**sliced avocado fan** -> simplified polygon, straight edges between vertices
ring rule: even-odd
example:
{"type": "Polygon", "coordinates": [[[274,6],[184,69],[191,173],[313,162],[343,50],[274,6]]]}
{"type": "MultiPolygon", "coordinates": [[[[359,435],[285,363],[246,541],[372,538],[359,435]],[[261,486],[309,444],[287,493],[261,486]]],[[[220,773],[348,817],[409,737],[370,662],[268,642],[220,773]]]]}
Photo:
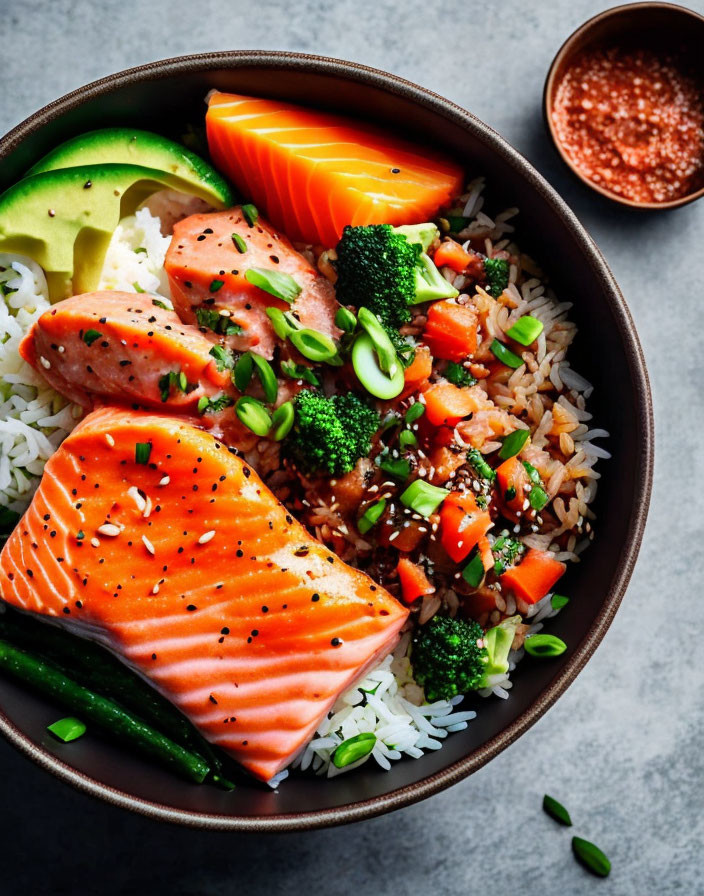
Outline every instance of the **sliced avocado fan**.
{"type": "Polygon", "coordinates": [[[48,153],[27,172],[29,176],[53,170],[99,164],[127,164],[150,168],[176,175],[197,190],[196,194],[218,207],[231,207],[234,203],[234,196],[226,180],[207,162],[181,145],[158,134],[131,128],[106,128],[82,134],[63,143],[48,153]]]}
{"type": "Polygon", "coordinates": [[[121,218],[131,214],[154,192],[167,188],[198,196],[218,207],[229,204],[224,197],[215,197],[210,184],[198,183],[172,172],[130,164],[103,163],[43,171],[24,178],[0,196],[0,251],[28,255],[45,270],[52,302],[72,294],[92,291],[97,287],[111,237],[121,218]]]}

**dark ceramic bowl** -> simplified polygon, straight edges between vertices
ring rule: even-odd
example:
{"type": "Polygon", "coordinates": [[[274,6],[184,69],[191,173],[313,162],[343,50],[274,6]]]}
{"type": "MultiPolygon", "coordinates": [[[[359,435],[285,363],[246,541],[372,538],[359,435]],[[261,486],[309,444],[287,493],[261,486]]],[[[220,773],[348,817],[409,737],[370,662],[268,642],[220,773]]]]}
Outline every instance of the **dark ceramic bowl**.
{"type": "Polygon", "coordinates": [[[593,190],[618,204],[638,209],[661,210],[680,207],[704,196],[704,175],[700,178],[697,187],[684,196],[665,202],[637,202],[618,195],[596,184],[583,175],[564,151],[552,119],[552,112],[558,87],[565,73],[577,55],[584,51],[614,46],[653,50],[661,54],[672,56],[686,73],[694,79],[704,94],[704,56],[701,49],[704,44],[704,16],[684,7],[663,2],[642,2],[613,7],[598,14],[587,21],[568,37],[559,50],[549,69],[544,89],[543,108],[546,125],[557,151],[571,172],[593,190]]]}
{"type": "Polygon", "coordinates": [[[644,361],[630,313],[601,254],[568,207],[527,161],[482,122],[449,101],[389,74],[337,60],[286,53],[231,52],[179,58],[141,67],[93,83],[40,110],[0,142],[0,187],[5,188],[57,143],[86,130],[107,125],[132,125],[181,135],[187,123],[203,121],[205,93],[212,88],[271,96],[320,106],[383,123],[418,140],[444,147],[465,164],[468,172],[487,175],[493,205],[519,205],[521,237],[537,257],[547,262],[555,289],[574,302],[573,315],[581,331],[573,347],[574,366],[595,384],[590,404],[597,425],[610,431],[611,460],[600,464],[603,477],[595,507],[598,517],[596,538],[584,561],[567,574],[561,589],[572,596],[569,606],[550,626],[570,647],[558,660],[523,662],[509,700],[482,700],[478,717],[465,731],[450,736],[442,749],[417,760],[400,761],[386,774],[370,765],[330,781],[293,776],[275,793],[251,784],[225,794],[211,787],[189,785],[97,737],[89,736],[66,746],[51,740],[44,727],[56,718],[56,708],[12,682],[0,678],[0,729],[13,744],[55,775],[107,801],[158,818],[200,827],[260,831],[316,828],[361,819],[418,801],[469,775],[499,753],[538,720],[571,683],[599,644],[619,605],[636,560],[649,504],[653,457],[652,404],[644,361]]]}

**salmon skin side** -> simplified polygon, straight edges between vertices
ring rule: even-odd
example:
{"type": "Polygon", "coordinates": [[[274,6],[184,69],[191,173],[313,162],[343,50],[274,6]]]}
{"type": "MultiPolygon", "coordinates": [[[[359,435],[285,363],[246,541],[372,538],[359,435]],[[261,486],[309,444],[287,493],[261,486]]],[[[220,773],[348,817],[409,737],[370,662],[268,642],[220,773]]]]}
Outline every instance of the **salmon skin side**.
{"type": "Polygon", "coordinates": [[[194,412],[200,398],[225,393],[235,395],[227,370],[219,371],[210,351],[214,343],[196,328],[183,323],[174,312],[155,305],[150,296],[113,291],[105,291],[79,295],[56,303],[34,323],[20,345],[20,355],[40,372],[53,388],[85,408],[92,408],[94,396],[185,412],[194,412]],[[184,376],[183,383],[163,381],[170,373],[184,376]]]}
{"type": "Polygon", "coordinates": [[[207,312],[225,312],[241,332],[227,336],[226,341],[233,348],[240,351],[251,350],[271,360],[277,340],[265,308],[271,307],[293,312],[303,327],[312,328],[334,338],[341,335],[333,320],[339,307],[332,284],[281,234],[261,217],[251,223],[244,215],[240,206],[228,211],[193,215],[176,223],[172,240],[166,255],[165,262],[175,309],[183,320],[195,323],[207,312]],[[245,275],[252,268],[290,275],[301,290],[291,305],[250,282],[245,275]]]}
{"type": "Polygon", "coordinates": [[[209,151],[216,166],[234,182],[243,195],[248,196],[292,239],[328,248],[336,246],[345,225],[391,224],[396,225],[419,223],[433,218],[439,210],[462,192],[464,178],[461,166],[437,151],[418,146],[379,127],[342,116],[281,101],[213,91],[210,95],[206,123],[209,151]]]}
{"type": "Polygon", "coordinates": [[[256,777],[267,781],[294,759],[341,693],[392,649],[409,611],[363,573],[346,565],[318,542],[285,510],[252,469],[210,434],[172,417],[105,407],[88,414],[49,461],[31,505],[0,553],[0,597],[14,607],[46,617],[104,645],[174,703],[211,742],[226,750],[256,777]],[[137,443],[149,445],[147,463],[136,462],[137,443]]]}

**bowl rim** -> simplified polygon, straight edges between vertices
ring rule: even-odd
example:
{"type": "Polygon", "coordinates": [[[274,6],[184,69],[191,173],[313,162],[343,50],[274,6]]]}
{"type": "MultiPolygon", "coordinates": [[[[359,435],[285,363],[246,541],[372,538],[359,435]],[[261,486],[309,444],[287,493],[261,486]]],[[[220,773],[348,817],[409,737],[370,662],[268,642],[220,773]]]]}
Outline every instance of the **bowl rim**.
{"type": "Polygon", "coordinates": [[[556,79],[557,71],[574,50],[574,45],[597,25],[624,12],[642,12],[655,9],[685,14],[704,25],[704,15],[684,6],[667,2],[657,2],[646,0],[646,2],[629,3],[611,7],[587,19],[566,38],[558,50],[548,70],[544,84],[542,105],[544,121],[554,146],[562,160],[573,175],[594,191],[622,206],[644,211],[668,210],[684,206],[704,196],[704,185],[698,189],[679,198],[663,202],[640,202],[622,197],[593,182],[583,174],[567,155],[557,134],[552,119],[551,110],[552,100],[557,87],[556,79]]]}
{"type": "Polygon", "coordinates": [[[638,555],[647,517],[653,478],[654,446],[653,404],[644,356],[631,314],[612,274],[596,244],[561,197],[518,151],[487,125],[454,102],[398,76],[357,63],[324,56],[286,51],[236,50],[177,56],[126,69],[82,86],[39,109],[0,139],[0,162],[28,136],[85,101],[131,84],[196,71],[253,66],[293,69],[304,72],[333,75],[347,81],[364,83],[390,94],[409,99],[491,143],[494,150],[536,188],[568,230],[606,286],[616,323],[626,345],[629,370],[638,404],[637,424],[640,430],[639,485],[634,494],[624,560],[589,631],[558,675],[528,708],[496,736],[456,762],[427,778],[378,796],[332,808],[269,816],[233,816],[185,810],[138,797],[100,782],[63,762],[34,742],[0,711],[0,731],[8,741],[47,771],[80,790],[122,808],[156,819],[198,828],[262,833],[317,829],[362,820],[418,802],[469,776],[517,739],[540,718],[574,680],[602,640],[622,600],[638,555]]]}

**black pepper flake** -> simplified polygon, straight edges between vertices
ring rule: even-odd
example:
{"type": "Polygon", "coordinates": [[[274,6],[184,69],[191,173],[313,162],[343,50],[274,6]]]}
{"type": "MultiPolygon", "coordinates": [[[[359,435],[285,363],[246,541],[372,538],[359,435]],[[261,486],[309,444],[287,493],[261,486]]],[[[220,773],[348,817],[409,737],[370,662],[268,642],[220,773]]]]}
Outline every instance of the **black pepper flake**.
{"type": "Polygon", "coordinates": [[[75,606],[79,609],[83,608],[83,604],[81,600],[76,600],[75,602],[75,606]]]}
{"type": "Polygon", "coordinates": [[[227,635],[231,632],[230,631],[229,627],[226,626],[221,629],[221,634],[226,635],[227,635]]]}
{"type": "Polygon", "coordinates": [[[285,519],[288,524],[292,524],[293,523],[293,519],[290,515],[286,515],[285,519]]]}
{"type": "Polygon", "coordinates": [[[152,660],[156,660],[157,659],[157,655],[158,654],[154,653],[152,655],[152,660]]]}
{"type": "Polygon", "coordinates": [[[106,317],[101,317],[99,320],[100,325],[101,324],[105,324],[107,322],[107,318],[106,317]]]}
{"type": "Polygon", "coordinates": [[[243,469],[243,473],[244,477],[248,479],[249,478],[251,474],[251,470],[246,466],[244,466],[243,469]]]}
{"type": "Polygon", "coordinates": [[[337,647],[341,645],[342,643],[341,639],[336,637],[333,637],[330,642],[333,647],[337,647]]]}
{"type": "Polygon", "coordinates": [[[259,630],[255,629],[254,628],[251,632],[252,637],[255,637],[259,635],[259,630]]]}
{"type": "Polygon", "coordinates": [[[314,593],[311,598],[312,602],[317,602],[320,600],[320,596],[318,593],[314,593]]]}
{"type": "Polygon", "coordinates": [[[197,237],[197,241],[202,241],[206,239],[206,236],[201,234],[197,237]]]}
{"type": "Polygon", "coordinates": [[[218,643],[222,644],[224,641],[225,640],[224,637],[219,637],[218,639],[218,643]]]}
{"type": "Polygon", "coordinates": [[[51,518],[49,513],[48,513],[43,516],[43,518],[46,522],[47,521],[51,518]]]}
{"type": "Polygon", "coordinates": [[[71,612],[70,608],[65,606],[63,608],[63,613],[67,615],[69,615],[71,612]]]}
{"type": "Polygon", "coordinates": [[[397,168],[391,168],[390,170],[392,174],[399,174],[401,171],[401,169],[397,168]]]}
{"type": "Polygon", "coordinates": [[[239,558],[243,557],[243,551],[240,549],[239,548],[236,552],[236,556],[239,558]]]}
{"type": "Polygon", "coordinates": [[[186,606],[187,611],[192,611],[190,612],[197,610],[197,606],[192,604],[190,604],[186,606]]]}
{"type": "Polygon", "coordinates": [[[210,693],[209,698],[210,702],[216,705],[217,705],[218,700],[217,702],[216,698],[211,694],[210,693]]]}
{"type": "Polygon", "coordinates": [[[261,607],[262,613],[267,613],[269,610],[268,606],[264,605],[261,607]]]}

